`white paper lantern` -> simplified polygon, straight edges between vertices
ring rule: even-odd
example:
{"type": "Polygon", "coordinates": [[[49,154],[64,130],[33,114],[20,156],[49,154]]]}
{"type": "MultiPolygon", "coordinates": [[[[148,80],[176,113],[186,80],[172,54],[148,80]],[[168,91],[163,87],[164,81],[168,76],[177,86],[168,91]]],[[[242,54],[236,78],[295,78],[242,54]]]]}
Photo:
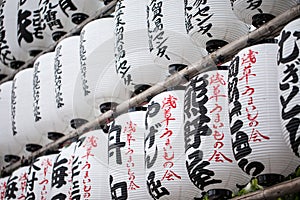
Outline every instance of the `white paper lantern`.
{"type": "Polygon", "coordinates": [[[34,125],[37,130],[44,136],[49,138],[58,139],[58,137],[62,136],[64,132],[68,127],[69,124],[63,122],[57,117],[55,96],[54,73],[54,61],[55,55],[54,51],[49,53],[46,53],[40,56],[35,60],[33,70],[34,68],[33,79],[33,96],[34,100],[33,104],[34,116],[34,125]]]}
{"type": "Polygon", "coordinates": [[[53,164],[52,174],[51,181],[51,187],[49,193],[49,199],[71,199],[72,187],[72,164],[74,160],[74,154],[76,142],[72,142],[70,145],[66,146],[63,148],[61,148],[60,152],[57,156],[53,164]]]}
{"type": "Polygon", "coordinates": [[[206,73],[202,73],[192,79],[186,90],[184,108],[184,129],[186,154],[187,170],[191,180],[203,193],[207,193],[210,197],[213,196],[221,199],[230,197],[239,190],[238,186],[243,187],[249,182],[251,177],[243,172],[239,167],[232,152],[232,146],[229,122],[228,103],[227,86],[228,70],[215,70],[206,73]]]}
{"type": "Polygon", "coordinates": [[[29,55],[34,56],[38,55],[42,51],[48,48],[53,42],[53,41],[50,35],[46,34],[45,30],[46,26],[45,22],[43,19],[39,10],[40,1],[32,0],[19,0],[18,8],[17,23],[17,37],[18,43],[23,50],[29,52],[29,55]]]}
{"type": "Polygon", "coordinates": [[[122,0],[117,3],[115,11],[115,54],[116,70],[119,76],[127,88],[133,91],[140,85],[153,85],[165,79],[168,74],[168,70],[164,67],[155,64],[149,51],[147,27],[146,15],[146,10],[147,0],[122,0]]]}
{"type": "Polygon", "coordinates": [[[86,122],[91,115],[91,108],[85,103],[83,94],[81,90],[80,59],[79,54],[80,36],[73,36],[64,39],[58,43],[55,49],[54,74],[55,80],[54,80],[56,100],[56,109],[58,117],[65,124],[76,123],[80,124],[86,122]]]}
{"type": "Polygon", "coordinates": [[[20,145],[24,144],[24,140],[26,143],[26,150],[30,151],[34,151],[49,143],[51,141],[44,135],[40,134],[34,126],[34,115],[33,104],[34,100],[33,95],[33,76],[34,68],[29,68],[20,71],[15,75],[14,80],[12,91],[11,105],[12,123],[12,127],[13,135],[18,144],[20,145]]]}
{"type": "Polygon", "coordinates": [[[150,195],[147,191],[147,186],[145,178],[144,142],[144,136],[145,128],[144,121],[146,112],[141,110],[142,111],[135,111],[123,114],[117,117],[111,124],[108,138],[109,138],[108,144],[109,176],[111,196],[112,199],[151,199],[150,195]]]}
{"type": "Polygon", "coordinates": [[[56,158],[57,154],[52,154],[50,155],[42,156],[37,158],[31,165],[28,171],[28,176],[26,192],[26,199],[48,199],[49,192],[51,187],[52,181],[51,179],[53,171],[53,165],[56,158]]]}
{"type": "Polygon", "coordinates": [[[206,50],[195,45],[190,39],[187,34],[184,22],[185,18],[184,9],[184,2],[175,0],[171,1],[154,0],[149,0],[147,7],[147,20],[150,52],[154,58],[154,62],[161,65],[165,67],[176,64],[179,65],[189,65],[199,60],[199,59],[207,54],[206,50]]]}
{"type": "Polygon", "coordinates": [[[300,66],[300,56],[299,52],[300,44],[299,36],[297,34],[299,32],[300,18],[291,22],[283,28],[279,37],[277,62],[278,64],[278,77],[279,85],[278,89],[279,93],[278,97],[280,102],[279,106],[282,132],[285,140],[290,149],[293,151],[296,156],[300,157],[299,152],[299,144],[300,146],[299,138],[300,130],[299,132],[300,118],[300,108],[299,101],[300,97],[299,92],[299,78],[300,74],[299,70],[300,66]]]}
{"type": "Polygon", "coordinates": [[[18,0],[3,0],[0,6],[0,14],[1,20],[0,29],[2,33],[0,45],[1,46],[0,55],[1,53],[0,59],[2,63],[6,66],[8,66],[14,69],[18,68],[23,64],[29,59],[29,53],[21,49],[18,43],[17,38],[17,12],[18,0]]]}
{"type": "Polygon", "coordinates": [[[109,177],[108,170],[108,153],[107,149],[108,141],[108,135],[100,130],[95,130],[90,132],[86,133],[80,137],[76,145],[75,155],[73,165],[73,179],[72,177],[73,186],[72,199],[92,199],[110,199],[109,177]]]}
{"type": "Polygon", "coordinates": [[[249,29],[247,25],[237,19],[233,12],[229,1],[221,1],[215,0],[207,1],[189,0],[185,0],[185,19],[186,29],[191,38],[195,43],[201,47],[206,48],[207,52],[212,52],[228,43],[233,41],[248,33],[249,29]]]}
{"type": "Polygon", "coordinates": [[[242,21],[248,24],[251,24],[258,28],[260,26],[292,7],[296,5],[297,5],[297,0],[259,0],[255,1],[243,0],[231,0],[234,14],[242,21]]]}
{"type": "Polygon", "coordinates": [[[0,85],[0,108],[1,112],[0,119],[0,131],[2,139],[0,141],[0,148],[1,156],[5,156],[3,157],[2,157],[0,162],[2,167],[3,165],[3,161],[6,160],[7,162],[11,162],[19,160],[25,153],[22,147],[26,144],[24,143],[21,145],[18,144],[13,136],[11,118],[11,101],[12,89],[13,81],[8,81],[0,85]]]}
{"type": "Polygon", "coordinates": [[[233,150],[236,160],[243,171],[252,176],[258,178],[260,185],[271,185],[282,180],[282,178],[294,172],[299,163],[296,158],[291,152],[285,143],[281,132],[278,95],[277,90],[278,90],[276,54],[277,52],[277,44],[269,44],[266,43],[253,46],[244,49],[239,52],[232,62],[229,71],[229,102],[230,124],[233,146],[233,150]]]}
{"type": "Polygon", "coordinates": [[[57,0],[53,1],[43,0],[40,5],[40,10],[42,17],[45,21],[47,25],[46,31],[51,35],[53,40],[56,41],[60,39],[64,35],[67,33],[77,25],[81,23],[91,15],[95,13],[98,9],[102,7],[103,3],[102,3],[97,0],[87,0],[89,1],[81,0],[65,1],[57,0]]]}
{"type": "Polygon", "coordinates": [[[18,199],[25,200],[26,196],[26,190],[27,184],[30,184],[30,182],[27,182],[28,178],[28,174],[29,166],[25,166],[19,168],[12,173],[7,182],[5,197],[6,200],[14,199],[18,199]]]}
{"type": "Polygon", "coordinates": [[[0,178],[0,200],[5,200],[5,195],[7,187],[7,182],[9,177],[2,177],[4,178],[0,178]]]}
{"type": "Polygon", "coordinates": [[[130,95],[128,90],[124,87],[115,70],[114,55],[114,49],[113,18],[104,18],[102,19],[94,20],[83,27],[80,36],[80,55],[81,71],[82,87],[86,102],[94,108],[95,112],[94,116],[99,116],[100,112],[100,107],[113,104],[114,105],[119,104],[129,99],[130,95]]]}
{"type": "Polygon", "coordinates": [[[193,199],[199,195],[199,189],[193,185],[189,178],[186,168],[185,158],[184,137],[183,115],[184,107],[184,89],[182,90],[176,90],[163,92],[153,97],[149,103],[145,123],[146,128],[145,141],[145,167],[146,171],[145,178],[147,182],[148,191],[154,199],[193,199]],[[160,184],[160,186],[156,191],[155,186],[156,184],[160,184]]]}

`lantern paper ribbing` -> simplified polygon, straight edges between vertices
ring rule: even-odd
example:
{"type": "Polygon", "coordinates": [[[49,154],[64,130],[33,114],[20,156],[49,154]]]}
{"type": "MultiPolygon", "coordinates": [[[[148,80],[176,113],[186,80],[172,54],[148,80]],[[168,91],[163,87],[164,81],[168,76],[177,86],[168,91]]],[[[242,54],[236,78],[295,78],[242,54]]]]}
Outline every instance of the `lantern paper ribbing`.
{"type": "MultiPolygon", "coordinates": [[[[1,112],[0,119],[0,131],[2,139],[0,141],[0,148],[1,156],[10,155],[12,155],[20,157],[25,154],[25,153],[22,147],[26,144],[21,145],[17,144],[13,136],[11,118],[11,95],[13,82],[11,80],[0,85],[0,108],[1,112]]],[[[2,157],[0,162],[2,167],[3,162],[3,158],[2,157]]]]}
{"type": "Polygon", "coordinates": [[[17,40],[17,8],[19,0],[3,0],[0,7],[1,19],[1,23],[0,28],[3,35],[2,36],[0,46],[1,44],[0,52],[1,56],[0,59],[1,61],[4,65],[15,69],[16,68],[21,67],[19,66],[23,64],[29,59],[29,55],[28,52],[27,52],[20,48],[20,47],[17,40]]]}
{"type": "Polygon", "coordinates": [[[70,122],[70,121],[77,118],[86,120],[90,115],[91,109],[85,102],[81,89],[80,62],[79,52],[80,38],[79,36],[73,36],[62,40],[58,44],[55,49],[54,74],[55,79],[53,84],[55,85],[56,105],[58,118],[63,121],[67,126],[70,122]]]}
{"type": "Polygon", "coordinates": [[[44,135],[40,134],[34,126],[34,112],[33,107],[34,103],[33,92],[33,76],[34,68],[29,68],[21,71],[17,73],[14,79],[11,103],[12,125],[13,136],[17,142],[22,145],[25,140],[26,144],[32,144],[35,146],[42,146],[49,143],[51,141],[44,135]]]}
{"type": "Polygon", "coordinates": [[[297,0],[259,0],[255,1],[243,0],[231,0],[234,14],[242,21],[248,24],[253,24],[254,26],[261,25],[260,23],[264,23],[264,20],[269,20],[275,17],[284,12],[290,8],[296,5],[297,5],[297,0]],[[261,15],[266,14],[270,16],[263,16],[261,15]]]}
{"type": "Polygon", "coordinates": [[[109,185],[108,162],[108,154],[107,150],[108,140],[107,135],[101,130],[95,130],[81,136],[78,141],[76,145],[75,156],[73,164],[73,188],[72,199],[92,199],[110,199],[111,195],[109,185]],[[74,186],[79,186],[78,188],[74,186]]]}
{"type": "Polygon", "coordinates": [[[183,64],[188,65],[197,61],[201,57],[206,55],[207,53],[204,48],[200,48],[193,44],[187,34],[184,23],[184,1],[171,0],[167,1],[159,0],[149,0],[147,7],[147,20],[149,41],[149,45],[150,51],[153,56],[156,63],[166,67],[172,64],[183,64]]]}
{"type": "Polygon", "coordinates": [[[277,44],[261,44],[246,48],[239,52],[230,65],[229,74],[229,92],[228,90],[230,121],[230,125],[233,144],[233,152],[238,163],[244,172],[254,177],[260,175],[277,174],[279,179],[280,176],[286,176],[291,173],[294,172],[299,163],[284,142],[281,132],[279,112],[279,105],[277,89],[278,85],[277,78],[277,64],[276,62],[277,44]]]}
{"type": "Polygon", "coordinates": [[[185,0],[185,19],[186,29],[192,40],[198,45],[203,48],[206,48],[209,52],[214,49],[215,44],[209,42],[220,41],[221,39],[223,45],[231,42],[235,40],[248,33],[249,29],[246,24],[237,19],[233,12],[229,1],[223,1],[213,0],[207,1],[189,0],[185,0]]]}
{"type": "Polygon", "coordinates": [[[86,25],[81,32],[80,50],[81,72],[82,86],[85,98],[88,104],[93,106],[95,110],[95,116],[99,116],[99,106],[104,103],[111,102],[119,104],[129,99],[129,91],[126,89],[117,75],[114,64],[114,57],[113,18],[103,18],[91,22],[86,25]]]}
{"type": "Polygon", "coordinates": [[[71,199],[72,195],[72,185],[73,187],[72,180],[72,164],[74,160],[75,142],[74,142],[67,146],[63,148],[62,148],[54,161],[53,165],[52,174],[52,181],[49,196],[50,199],[59,199],[57,198],[66,199],[71,199]]]}
{"type": "Polygon", "coordinates": [[[40,133],[46,137],[48,137],[48,133],[64,133],[68,125],[64,123],[58,119],[56,109],[57,109],[56,105],[55,96],[54,75],[54,63],[55,53],[51,52],[42,55],[38,57],[34,63],[33,86],[33,94],[34,102],[33,106],[34,112],[34,126],[40,133]]]}
{"type": "Polygon", "coordinates": [[[145,156],[146,160],[145,167],[146,171],[145,178],[147,181],[148,187],[148,191],[154,199],[192,199],[195,197],[199,196],[199,189],[193,185],[189,178],[186,168],[185,163],[184,134],[183,118],[184,100],[184,90],[176,90],[172,91],[163,92],[153,97],[149,103],[145,123],[146,128],[145,143],[145,156]],[[158,192],[154,188],[155,183],[162,185],[157,189],[162,192],[158,192]]]}
{"type": "Polygon", "coordinates": [[[5,198],[6,200],[17,199],[22,199],[24,200],[26,197],[26,187],[32,187],[31,186],[29,182],[28,181],[27,183],[29,166],[25,166],[15,170],[9,178],[7,182],[5,198]]]}
{"type": "Polygon", "coordinates": [[[52,180],[52,173],[56,173],[51,169],[53,169],[53,165],[54,161],[56,158],[57,154],[53,154],[53,155],[42,156],[37,158],[32,164],[29,169],[28,172],[28,178],[27,183],[28,183],[26,191],[26,199],[48,199],[51,186],[53,182],[57,181],[56,179],[52,180]]]}
{"type": "Polygon", "coordinates": [[[206,192],[213,190],[227,190],[229,194],[238,191],[237,185],[241,186],[247,184],[250,179],[238,166],[234,158],[232,151],[231,137],[229,123],[227,85],[228,70],[216,70],[200,74],[192,79],[185,92],[184,113],[184,128],[186,155],[187,170],[191,180],[201,191],[206,192]]]}
{"type": "Polygon", "coordinates": [[[108,144],[109,176],[111,196],[112,200],[123,199],[151,199],[151,196],[148,194],[145,177],[144,142],[144,135],[145,127],[144,123],[146,111],[135,111],[120,115],[111,124],[108,137],[109,139],[108,144]]]}
{"type": "Polygon", "coordinates": [[[279,87],[278,87],[280,102],[279,109],[280,107],[280,115],[282,132],[285,140],[290,149],[293,151],[296,156],[300,157],[299,152],[299,144],[300,146],[299,138],[300,130],[299,132],[300,118],[300,107],[299,103],[300,97],[299,91],[300,63],[300,56],[299,52],[300,44],[299,30],[300,22],[300,18],[289,23],[280,33],[278,47],[279,45],[277,61],[278,65],[278,73],[279,87]]]}
{"type": "Polygon", "coordinates": [[[51,36],[46,34],[45,30],[46,26],[45,22],[41,16],[39,9],[40,2],[35,0],[19,0],[18,10],[17,25],[17,35],[18,43],[23,50],[29,52],[30,55],[34,56],[46,49],[53,43],[51,36]]]}
{"type": "Polygon", "coordinates": [[[115,54],[116,70],[118,75],[122,80],[124,84],[128,89],[133,91],[137,85],[153,85],[165,79],[168,74],[168,70],[155,64],[148,48],[147,22],[146,21],[146,10],[147,0],[122,0],[117,3],[115,11],[115,54]]]}

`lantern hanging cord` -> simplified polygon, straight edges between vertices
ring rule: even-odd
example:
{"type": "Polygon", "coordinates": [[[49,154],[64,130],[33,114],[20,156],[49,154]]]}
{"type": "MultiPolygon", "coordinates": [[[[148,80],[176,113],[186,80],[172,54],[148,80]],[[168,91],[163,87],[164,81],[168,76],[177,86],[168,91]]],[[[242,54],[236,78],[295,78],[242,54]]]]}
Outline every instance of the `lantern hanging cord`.
{"type": "MultiPolygon", "coordinates": [[[[80,136],[89,131],[94,129],[100,125],[105,123],[108,119],[114,118],[119,115],[128,111],[128,108],[140,105],[148,99],[162,92],[167,88],[182,84],[199,74],[208,71],[216,69],[216,65],[218,65],[230,61],[238,52],[244,48],[252,45],[267,38],[274,37],[278,35],[285,25],[300,16],[300,3],[270,21],[259,28],[235,41],[230,43],[205,57],[201,58],[198,62],[194,63],[186,68],[172,75],[162,82],[156,84],[145,91],[124,102],[117,106],[114,110],[110,110],[101,115],[94,120],[83,125],[76,130],[66,134],[66,135],[54,142],[50,143],[41,149],[33,153],[29,156],[21,161],[19,161],[6,167],[2,170],[2,174],[8,174],[22,165],[26,161],[32,160],[34,158],[43,155],[49,150],[55,150],[66,142],[80,136]]],[[[239,197],[233,199],[236,200],[273,199],[284,194],[276,191],[281,191],[281,188],[285,189],[288,187],[292,188],[294,192],[300,192],[300,178],[298,178],[269,188],[267,189],[239,197]],[[274,189],[272,193],[272,188],[274,189]]],[[[116,4],[117,0],[115,0],[97,12],[94,16],[87,19],[74,30],[64,36],[61,40],[74,34],[79,32],[83,26],[94,19],[100,18],[111,11],[116,4]]],[[[21,67],[20,70],[27,68],[35,61],[32,61],[21,67]]],[[[51,51],[55,48],[55,46],[41,53],[42,54],[51,51]]],[[[14,78],[12,77],[4,80],[5,81],[14,78]]]]}

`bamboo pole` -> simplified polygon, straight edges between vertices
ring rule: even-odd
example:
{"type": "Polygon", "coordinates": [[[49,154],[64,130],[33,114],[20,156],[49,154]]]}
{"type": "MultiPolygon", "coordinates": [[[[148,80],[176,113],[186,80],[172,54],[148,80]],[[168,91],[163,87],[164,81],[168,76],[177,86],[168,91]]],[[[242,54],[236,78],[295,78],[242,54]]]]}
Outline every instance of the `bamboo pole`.
{"type": "MultiPolygon", "coordinates": [[[[76,130],[68,133],[63,137],[54,142],[50,143],[41,149],[31,154],[30,156],[3,169],[1,173],[10,173],[22,165],[25,161],[29,161],[36,157],[42,155],[49,150],[55,150],[62,144],[72,139],[80,136],[98,126],[105,123],[108,119],[113,118],[123,113],[127,112],[128,108],[140,105],[142,103],[149,98],[165,90],[166,88],[175,86],[184,83],[200,73],[216,69],[216,64],[221,64],[227,62],[241,50],[271,36],[277,36],[285,25],[296,18],[300,17],[300,3],[298,5],[286,11],[261,27],[235,41],[230,43],[205,57],[199,59],[199,61],[176,73],[171,76],[164,81],[158,83],[140,94],[117,106],[114,110],[110,110],[103,114],[94,120],[80,127],[76,130]]],[[[247,200],[262,199],[271,199],[284,194],[275,192],[274,191],[288,192],[281,189],[286,190],[290,188],[297,192],[300,191],[299,182],[300,184],[300,179],[295,179],[270,188],[247,195],[244,196],[247,200]]],[[[116,0],[115,0],[106,7],[99,11],[100,16],[114,7],[116,0]]],[[[79,30],[76,30],[72,33],[70,33],[64,37],[67,37],[79,30]]],[[[24,69],[28,67],[28,64],[21,68],[24,69]]],[[[234,200],[243,199],[243,197],[236,198],[234,200]]],[[[291,193],[291,190],[287,191],[291,193]]],[[[92,20],[87,20],[87,22],[92,20]]]]}
{"type": "Polygon", "coordinates": [[[275,200],[279,197],[286,195],[300,192],[300,177],[294,179],[277,184],[271,187],[270,187],[254,192],[238,197],[231,199],[234,200],[275,200]]]}

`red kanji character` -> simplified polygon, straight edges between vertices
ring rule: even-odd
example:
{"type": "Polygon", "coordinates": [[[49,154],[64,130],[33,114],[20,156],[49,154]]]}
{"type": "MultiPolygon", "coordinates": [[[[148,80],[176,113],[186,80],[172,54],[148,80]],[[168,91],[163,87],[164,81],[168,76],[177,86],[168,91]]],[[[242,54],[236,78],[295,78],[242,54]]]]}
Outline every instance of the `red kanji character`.
{"type": "Polygon", "coordinates": [[[169,181],[174,180],[173,176],[174,177],[175,177],[179,179],[181,179],[181,176],[177,175],[176,173],[171,170],[166,170],[165,174],[164,175],[161,180],[162,181],[165,179],[169,181]]]}
{"type": "Polygon", "coordinates": [[[84,198],[87,199],[89,199],[91,195],[89,192],[85,192],[84,194],[84,198]]]}
{"type": "Polygon", "coordinates": [[[217,150],[214,150],[214,153],[208,161],[211,161],[213,158],[215,162],[223,162],[225,161],[221,159],[221,156],[227,161],[231,163],[232,163],[232,160],[225,156],[222,152],[218,152],[217,150]]]}
{"type": "Polygon", "coordinates": [[[175,165],[174,164],[172,161],[168,161],[164,163],[163,166],[165,168],[171,168],[175,165]]]}
{"type": "Polygon", "coordinates": [[[215,115],[216,117],[214,121],[215,122],[217,123],[220,122],[220,113],[218,113],[215,115]]]}
{"type": "Polygon", "coordinates": [[[252,105],[253,103],[253,98],[251,97],[249,97],[248,101],[248,105],[252,105]]]}
{"type": "Polygon", "coordinates": [[[90,169],[91,165],[87,160],[86,163],[82,168],[82,170],[86,168],[89,169],[90,169]]]}
{"type": "Polygon", "coordinates": [[[261,139],[257,137],[262,137],[260,138],[268,140],[270,139],[269,137],[262,134],[257,129],[253,128],[252,131],[251,135],[249,139],[249,141],[257,142],[255,141],[261,142],[261,139]]]}
{"type": "Polygon", "coordinates": [[[256,120],[258,116],[258,112],[256,112],[256,115],[252,116],[250,112],[249,114],[249,110],[250,109],[246,108],[247,113],[247,117],[250,122],[249,123],[250,128],[251,127],[255,126],[254,127],[258,125],[260,123],[256,120]]]}
{"type": "Polygon", "coordinates": [[[164,114],[164,118],[165,118],[162,122],[166,121],[166,126],[170,125],[169,124],[169,121],[172,120],[177,120],[174,118],[172,118],[172,114],[167,110],[165,110],[164,114]]]}
{"type": "Polygon", "coordinates": [[[38,183],[41,185],[46,184],[44,185],[48,184],[49,181],[46,179],[45,179],[40,182],[38,183]]]}
{"type": "Polygon", "coordinates": [[[84,192],[89,192],[91,190],[91,186],[88,186],[84,185],[84,192]]]}
{"type": "Polygon", "coordinates": [[[93,136],[89,136],[87,139],[87,144],[92,147],[97,147],[97,143],[98,137],[93,136]]]}
{"type": "Polygon", "coordinates": [[[124,131],[122,132],[126,133],[124,132],[132,133],[136,132],[136,128],[137,124],[136,124],[131,121],[125,123],[128,125],[124,127],[124,131]]]}
{"type": "Polygon", "coordinates": [[[81,157],[84,158],[86,157],[86,160],[89,160],[89,157],[92,156],[93,158],[94,154],[91,153],[91,148],[87,148],[86,154],[83,156],[81,157]]]}
{"type": "Polygon", "coordinates": [[[135,141],[135,139],[131,133],[128,133],[127,136],[127,142],[129,146],[131,145],[131,141],[135,141]]]}
{"type": "Polygon", "coordinates": [[[217,72],[216,75],[212,75],[210,78],[210,84],[216,83],[220,83],[222,85],[226,85],[226,83],[224,79],[223,78],[225,77],[217,72]]]}
{"type": "MultiPolygon", "coordinates": [[[[220,122],[219,126],[218,126],[215,124],[213,124],[213,128],[216,129],[224,127],[224,123],[220,122]]],[[[216,119],[215,122],[217,122],[216,119]]]]}
{"type": "MultiPolygon", "coordinates": [[[[173,154],[169,157],[168,153],[165,147],[163,148],[164,150],[164,156],[163,156],[165,160],[170,160],[174,159],[174,152],[171,153],[173,154]]],[[[172,146],[171,147],[172,149],[172,146]]]]}
{"type": "Polygon", "coordinates": [[[215,130],[213,135],[215,140],[223,140],[224,136],[224,133],[221,133],[217,130],[215,130]]]}
{"type": "Polygon", "coordinates": [[[176,101],[179,100],[175,97],[171,95],[168,96],[170,97],[164,98],[164,100],[162,102],[163,106],[162,104],[162,108],[168,107],[167,108],[171,107],[172,108],[176,108],[176,101]]]}
{"type": "Polygon", "coordinates": [[[90,178],[89,177],[89,171],[85,171],[84,179],[90,178]]]}
{"type": "Polygon", "coordinates": [[[127,165],[126,163],[127,168],[134,167],[135,165],[136,164],[132,162],[132,158],[132,156],[130,160],[131,160],[130,162],[128,159],[127,165]],[[130,166],[130,164],[131,164],[131,165],[130,166]]]}
{"type": "Polygon", "coordinates": [[[224,146],[223,142],[216,142],[214,146],[215,149],[220,149],[224,146]]]}
{"type": "Polygon", "coordinates": [[[213,91],[214,95],[209,98],[210,99],[215,98],[216,103],[217,102],[219,97],[226,97],[226,95],[222,94],[220,94],[220,91],[219,86],[221,85],[215,85],[217,86],[213,86],[213,91]]]}
{"type": "Polygon", "coordinates": [[[135,190],[139,188],[141,187],[139,186],[135,183],[133,182],[135,181],[130,181],[130,183],[128,189],[131,190],[135,190]]]}
{"type": "Polygon", "coordinates": [[[172,130],[170,130],[167,128],[165,128],[166,131],[159,137],[162,138],[163,138],[166,134],[168,138],[169,137],[173,134],[172,130]]]}
{"type": "Polygon", "coordinates": [[[128,154],[133,154],[134,152],[134,150],[132,148],[128,147],[126,154],[125,152],[126,156],[128,154]]]}
{"type": "Polygon", "coordinates": [[[243,72],[243,76],[239,79],[240,81],[244,79],[245,77],[246,81],[246,83],[248,86],[249,76],[256,76],[256,74],[251,74],[251,67],[252,67],[250,63],[249,65],[244,67],[243,72]]]}
{"type": "Polygon", "coordinates": [[[250,49],[249,48],[249,52],[248,54],[244,54],[242,60],[242,65],[244,65],[246,63],[256,63],[256,59],[255,54],[258,54],[258,52],[255,52],[250,49]]]}
{"type": "Polygon", "coordinates": [[[251,96],[255,91],[255,89],[247,85],[246,88],[248,89],[244,90],[246,91],[241,94],[244,95],[248,93],[249,92],[248,96],[251,96]]]}
{"type": "Polygon", "coordinates": [[[214,108],[209,112],[211,113],[215,112],[217,109],[217,112],[221,112],[222,110],[222,106],[218,105],[219,104],[215,104],[215,108],[214,108]]]}

